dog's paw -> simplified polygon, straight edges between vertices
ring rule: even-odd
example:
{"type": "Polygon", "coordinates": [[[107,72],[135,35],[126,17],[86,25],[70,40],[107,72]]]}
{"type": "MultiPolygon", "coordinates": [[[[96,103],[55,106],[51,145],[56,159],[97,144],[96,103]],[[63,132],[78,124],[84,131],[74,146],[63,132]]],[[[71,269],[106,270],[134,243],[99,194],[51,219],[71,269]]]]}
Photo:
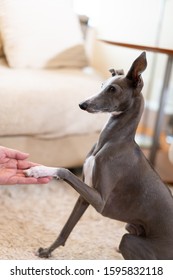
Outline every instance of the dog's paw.
{"type": "Polygon", "coordinates": [[[51,177],[55,177],[60,178],[57,175],[58,168],[57,170],[57,168],[42,166],[34,166],[36,167],[32,167],[29,169],[24,170],[25,175],[28,177],[33,177],[37,178],[51,176],[51,177]]]}
{"type": "Polygon", "coordinates": [[[52,255],[51,254],[47,248],[43,249],[45,248],[39,248],[38,252],[35,254],[41,258],[48,258],[52,255]]]}
{"type": "Polygon", "coordinates": [[[46,172],[46,168],[43,166],[34,166],[36,167],[31,167],[31,168],[24,171],[25,175],[28,177],[33,177],[37,178],[41,177],[45,177],[47,176],[46,172]]]}

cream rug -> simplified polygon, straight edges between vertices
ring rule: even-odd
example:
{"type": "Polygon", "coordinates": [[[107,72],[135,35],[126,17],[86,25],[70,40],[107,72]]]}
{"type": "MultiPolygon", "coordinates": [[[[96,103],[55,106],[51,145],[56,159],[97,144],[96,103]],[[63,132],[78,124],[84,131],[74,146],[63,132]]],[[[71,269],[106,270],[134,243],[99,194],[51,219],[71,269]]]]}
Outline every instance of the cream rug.
{"type": "MultiPolygon", "coordinates": [[[[9,186],[0,186],[0,259],[12,260],[13,259],[19,260],[24,259],[38,259],[35,253],[39,247],[47,247],[55,240],[66,221],[79,195],[69,186],[64,182],[53,181],[47,185],[9,186]]],[[[101,259],[122,259],[121,255],[116,250],[124,233],[125,233],[124,224],[101,216],[90,206],[72,232],[64,247],[59,248],[53,252],[51,259],[101,259]]]]}

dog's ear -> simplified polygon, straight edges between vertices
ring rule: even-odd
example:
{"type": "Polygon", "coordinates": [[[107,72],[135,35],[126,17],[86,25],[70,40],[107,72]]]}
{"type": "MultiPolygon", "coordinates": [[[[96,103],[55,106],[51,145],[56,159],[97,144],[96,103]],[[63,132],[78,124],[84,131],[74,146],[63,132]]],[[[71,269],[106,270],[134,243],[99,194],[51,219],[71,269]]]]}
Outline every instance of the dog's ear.
{"type": "Polygon", "coordinates": [[[140,76],[141,76],[142,72],[143,73],[147,66],[146,53],[147,52],[142,52],[140,56],[134,61],[131,67],[126,76],[126,78],[130,79],[133,83],[136,88],[138,84],[141,80],[140,76]]]}

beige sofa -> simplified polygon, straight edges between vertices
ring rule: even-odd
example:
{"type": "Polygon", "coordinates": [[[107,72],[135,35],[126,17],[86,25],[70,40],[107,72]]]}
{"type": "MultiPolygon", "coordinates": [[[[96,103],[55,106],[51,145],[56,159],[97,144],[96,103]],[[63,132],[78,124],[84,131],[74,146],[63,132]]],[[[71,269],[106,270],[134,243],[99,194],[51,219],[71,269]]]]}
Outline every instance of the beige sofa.
{"type": "Polygon", "coordinates": [[[81,165],[88,151],[95,142],[104,122],[107,117],[98,115],[91,115],[79,109],[78,103],[99,90],[101,79],[99,75],[89,66],[85,51],[85,47],[77,17],[73,12],[70,0],[43,1],[39,0],[35,1],[11,0],[0,0],[0,101],[0,145],[6,146],[28,152],[31,160],[42,164],[56,166],[75,167],[81,165]]]}

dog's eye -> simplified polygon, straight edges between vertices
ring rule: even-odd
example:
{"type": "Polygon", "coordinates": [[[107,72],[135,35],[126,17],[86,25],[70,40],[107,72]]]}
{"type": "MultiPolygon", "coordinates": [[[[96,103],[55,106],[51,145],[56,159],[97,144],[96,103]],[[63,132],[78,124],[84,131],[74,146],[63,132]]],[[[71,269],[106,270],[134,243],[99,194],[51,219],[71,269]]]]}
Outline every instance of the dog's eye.
{"type": "Polygon", "coordinates": [[[115,92],[115,90],[116,90],[114,86],[109,86],[108,91],[111,92],[115,92]]]}

